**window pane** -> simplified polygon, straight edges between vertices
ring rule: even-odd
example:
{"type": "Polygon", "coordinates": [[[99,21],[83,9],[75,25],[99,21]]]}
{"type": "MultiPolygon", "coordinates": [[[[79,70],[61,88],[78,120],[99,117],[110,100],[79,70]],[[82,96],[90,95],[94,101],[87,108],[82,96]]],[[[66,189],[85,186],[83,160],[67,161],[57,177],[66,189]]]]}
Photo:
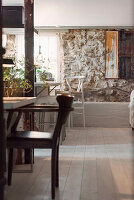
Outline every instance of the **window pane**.
{"type": "MultiPolygon", "coordinates": [[[[38,55],[36,56],[38,61],[38,66],[42,71],[45,70],[48,72],[52,73],[52,77],[56,80],[57,80],[57,48],[58,50],[57,45],[57,37],[56,35],[54,36],[39,36],[39,44],[37,50],[38,48],[38,55]]],[[[39,77],[38,76],[37,81],[39,81],[39,77]]]]}

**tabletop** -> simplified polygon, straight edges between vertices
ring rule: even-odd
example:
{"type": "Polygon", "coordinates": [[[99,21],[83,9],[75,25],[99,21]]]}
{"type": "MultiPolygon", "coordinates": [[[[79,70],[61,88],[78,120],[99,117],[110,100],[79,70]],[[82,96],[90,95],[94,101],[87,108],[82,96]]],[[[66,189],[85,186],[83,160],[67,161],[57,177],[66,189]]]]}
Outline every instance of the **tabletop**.
{"type": "Polygon", "coordinates": [[[24,106],[31,104],[36,102],[36,97],[3,97],[3,101],[4,109],[13,109],[24,106]]]}
{"type": "MultiPolygon", "coordinates": [[[[46,81],[46,83],[47,85],[45,86],[58,86],[62,83],[58,82],[50,81],[46,81]]],[[[41,86],[45,85],[45,83],[41,82],[34,82],[34,85],[37,86],[41,86]]]]}
{"type": "Polygon", "coordinates": [[[48,88],[48,94],[46,95],[49,95],[56,87],[61,85],[61,83],[59,82],[50,81],[46,81],[46,84],[42,82],[36,82],[34,83],[35,89],[35,96],[39,96],[45,89],[46,88],[48,88]],[[38,93],[37,91],[37,87],[41,87],[42,88],[38,93]]]}

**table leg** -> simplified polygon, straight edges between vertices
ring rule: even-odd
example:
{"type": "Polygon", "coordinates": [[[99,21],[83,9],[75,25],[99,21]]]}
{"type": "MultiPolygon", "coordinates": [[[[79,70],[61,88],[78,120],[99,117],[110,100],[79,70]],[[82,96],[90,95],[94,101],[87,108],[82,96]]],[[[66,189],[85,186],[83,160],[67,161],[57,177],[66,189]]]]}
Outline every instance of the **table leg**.
{"type": "MultiPolygon", "coordinates": [[[[32,160],[33,153],[31,152],[35,150],[33,149],[25,149],[25,158],[24,156],[25,160],[25,164],[29,164],[33,161],[32,160]]],[[[29,117],[28,115],[29,119],[29,125],[30,129],[28,130],[34,130],[34,113],[29,113],[29,117]]]]}

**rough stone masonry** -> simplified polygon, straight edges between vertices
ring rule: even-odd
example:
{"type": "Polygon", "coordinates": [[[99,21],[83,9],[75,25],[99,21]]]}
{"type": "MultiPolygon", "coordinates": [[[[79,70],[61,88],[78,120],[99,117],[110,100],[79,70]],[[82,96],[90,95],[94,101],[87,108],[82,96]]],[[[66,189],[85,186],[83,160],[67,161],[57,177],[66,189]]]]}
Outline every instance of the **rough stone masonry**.
{"type": "MultiPolygon", "coordinates": [[[[72,75],[85,75],[86,77],[84,83],[84,90],[85,100],[87,101],[106,102],[104,101],[111,102],[128,102],[129,100],[131,91],[134,89],[134,81],[129,79],[130,80],[120,79],[105,79],[105,36],[106,30],[90,29],[84,29],[86,30],[78,29],[73,29],[68,32],[59,34],[60,44],[60,59],[61,79],[64,83],[65,90],[67,86],[64,80],[65,77],[72,75]]],[[[75,81],[72,81],[72,85],[75,90],[75,81]]]]}

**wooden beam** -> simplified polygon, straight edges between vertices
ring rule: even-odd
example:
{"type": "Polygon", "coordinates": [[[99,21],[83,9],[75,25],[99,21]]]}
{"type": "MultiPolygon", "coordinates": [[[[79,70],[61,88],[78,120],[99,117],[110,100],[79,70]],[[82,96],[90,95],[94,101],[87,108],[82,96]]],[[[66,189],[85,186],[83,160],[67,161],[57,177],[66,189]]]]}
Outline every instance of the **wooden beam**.
{"type": "MultiPolygon", "coordinates": [[[[32,90],[30,92],[26,93],[25,92],[25,96],[34,96],[34,0],[24,0],[24,4],[25,20],[24,29],[25,27],[25,78],[29,80],[31,82],[32,86],[32,90]]],[[[30,162],[30,151],[29,149],[25,149],[25,163],[29,164],[30,162]]],[[[25,121],[27,121],[28,117],[28,115],[25,115],[25,121]]]]}
{"type": "Polygon", "coordinates": [[[25,30],[25,78],[29,80],[31,83],[33,88],[30,92],[25,94],[25,96],[34,96],[34,0],[24,0],[25,18],[25,26],[24,24],[25,30]]]}
{"type": "Polygon", "coordinates": [[[2,1],[0,0],[0,199],[3,200],[4,200],[4,192],[5,178],[4,174],[6,161],[6,156],[5,152],[6,148],[5,143],[6,145],[5,140],[4,123],[3,116],[3,82],[2,65],[2,56],[4,53],[4,51],[2,47],[2,12],[1,14],[2,1]]]}

